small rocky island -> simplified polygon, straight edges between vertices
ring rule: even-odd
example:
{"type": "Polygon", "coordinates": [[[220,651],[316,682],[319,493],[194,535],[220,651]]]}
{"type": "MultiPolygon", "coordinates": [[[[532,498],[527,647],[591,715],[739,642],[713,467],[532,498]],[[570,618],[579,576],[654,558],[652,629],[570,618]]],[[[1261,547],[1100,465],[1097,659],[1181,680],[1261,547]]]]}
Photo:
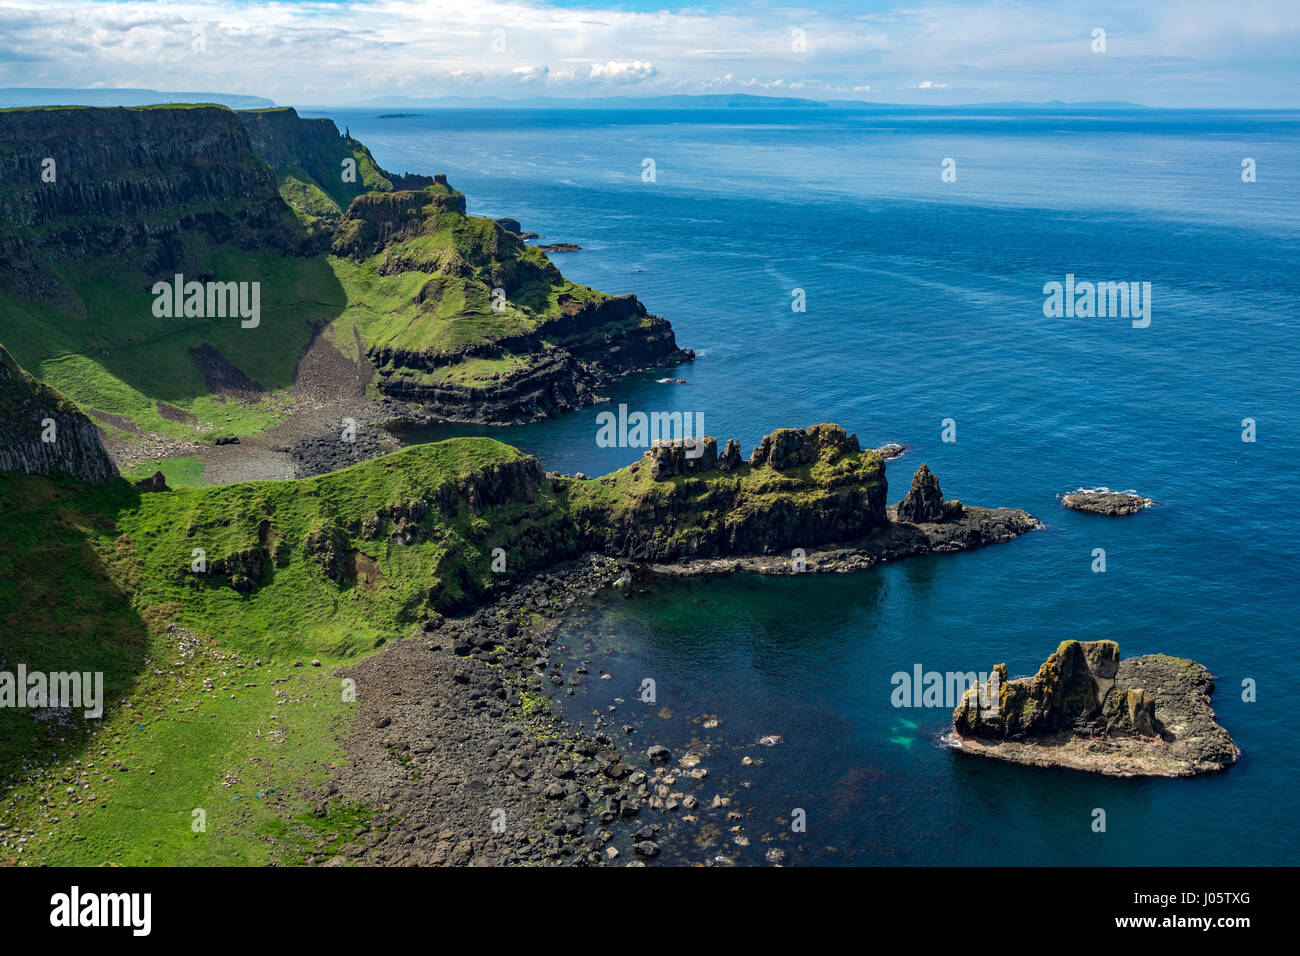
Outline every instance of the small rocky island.
{"type": "Polygon", "coordinates": [[[1136,514],[1155,503],[1150,499],[1130,492],[1113,492],[1106,489],[1082,489],[1063,496],[1061,505],[1073,510],[1108,516],[1122,516],[1136,514]]]}
{"type": "Polygon", "coordinates": [[[1064,641],[1033,676],[1008,680],[1006,664],[997,664],[987,682],[969,688],[953,715],[953,731],[945,740],[961,751],[1027,765],[1055,766],[1125,777],[1142,776],[1183,777],[1222,770],[1236,761],[1241,752],[1226,730],[1217,723],[1209,701],[1215,685],[1208,669],[1193,661],[1154,653],[1120,661],[1119,645],[1113,641],[1078,642],[1064,641]]]}

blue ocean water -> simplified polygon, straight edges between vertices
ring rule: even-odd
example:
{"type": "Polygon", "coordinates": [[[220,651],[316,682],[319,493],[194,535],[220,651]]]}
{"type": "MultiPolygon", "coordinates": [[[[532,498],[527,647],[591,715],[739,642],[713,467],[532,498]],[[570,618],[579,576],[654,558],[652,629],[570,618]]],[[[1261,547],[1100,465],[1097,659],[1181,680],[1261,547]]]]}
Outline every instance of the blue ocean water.
{"type": "MultiPolygon", "coordinates": [[[[708,827],[683,858],[758,862],[775,845],[793,862],[879,864],[1297,864],[1300,847],[1295,801],[1300,772],[1288,746],[1295,696],[1296,524],[1300,269],[1300,113],[1191,112],[904,111],[435,111],[389,120],[357,111],[332,112],[391,170],[446,173],[477,215],[512,216],[550,241],[577,242],[584,251],[552,256],[569,277],[612,293],[635,292],[700,358],[674,372],[689,384],[659,385],[648,375],[607,390],[612,403],[536,425],[488,432],[537,454],[549,469],[602,474],[639,456],[639,450],[596,447],[597,413],[625,402],[631,410],[702,412],[708,433],[750,446],[772,428],[838,421],[868,444],[907,443],[913,450],[889,466],[892,501],[901,497],[917,464],[927,461],[949,498],[1029,509],[1047,528],[978,553],[918,559],[847,577],[667,582],[634,599],[608,598],[570,626],[569,654],[593,661],[592,678],[564,703],[577,720],[624,698],[611,720],[638,726],[637,743],[703,750],[707,789],[746,809],[744,848],[727,827],[708,827]],[[1245,753],[1227,773],[1189,780],[1128,781],[978,761],[937,745],[951,711],[891,706],[891,675],[902,670],[985,671],[1004,660],[1013,675],[1028,674],[1064,639],[1117,639],[1125,656],[1158,651],[1199,660],[1218,676],[1215,709],[1245,753]],[[1044,318],[1044,283],[1078,279],[1152,283],[1151,325],[1135,329],[1127,318],[1044,318]],[[1141,491],[1160,505],[1125,520],[1064,511],[1058,494],[1092,485],[1141,491]],[[640,704],[634,691],[645,676],[656,679],[657,703],[640,704]],[[806,811],[807,832],[790,832],[792,809],[806,811]],[[943,159],[956,160],[956,182],[940,181],[943,159]],[[1256,161],[1257,182],[1241,181],[1245,157],[1256,161]],[[791,311],[793,289],[805,290],[806,312],[791,311]],[[1256,421],[1257,441],[1241,441],[1245,418],[1256,421]],[[1106,572],[1092,571],[1095,548],[1106,550],[1106,572]],[[1106,832],[1093,832],[1094,809],[1106,811],[1106,832]],[[956,422],[956,442],[942,441],[944,419],[956,422]],[[1243,701],[1244,680],[1256,682],[1257,700],[1243,701]],[[654,159],[655,182],[643,182],[644,159],[654,159]]],[[[426,437],[483,430],[441,428],[426,437]]]]}

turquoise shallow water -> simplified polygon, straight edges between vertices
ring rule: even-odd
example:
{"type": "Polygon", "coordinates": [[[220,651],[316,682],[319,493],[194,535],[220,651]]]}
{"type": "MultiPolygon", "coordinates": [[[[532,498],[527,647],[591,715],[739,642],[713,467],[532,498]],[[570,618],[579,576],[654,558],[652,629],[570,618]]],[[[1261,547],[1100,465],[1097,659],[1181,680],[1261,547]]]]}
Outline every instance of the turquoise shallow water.
{"type": "MultiPolygon", "coordinates": [[[[583,252],[553,257],[568,276],[609,292],[636,292],[701,358],[676,372],[688,385],[657,385],[650,375],[607,391],[634,410],[702,412],[708,433],[750,445],[773,427],[835,420],[871,444],[901,441],[914,449],[888,468],[895,501],[922,460],[938,474],[948,498],[1028,509],[1048,526],[1013,543],[965,555],[918,559],[847,577],[666,583],[637,598],[604,600],[568,645],[615,676],[586,683],[567,706],[578,719],[656,678],[657,705],[621,704],[615,719],[638,725],[638,744],[708,745],[709,792],[735,792],[752,846],[700,849],[759,860],[768,834],[796,861],[854,863],[1295,864],[1300,833],[1293,806],[1300,775],[1288,745],[1294,705],[1297,364],[1300,231],[1300,115],[1145,111],[1101,115],[998,112],[983,116],[896,112],[643,113],[450,111],[399,119],[336,112],[388,169],[447,173],[477,214],[514,217],[552,241],[578,242],[583,252]],[[1246,754],[1228,773],[1194,780],[1124,781],[975,762],[935,745],[949,710],[891,706],[895,671],[984,671],[1004,660],[1013,674],[1029,673],[1065,638],[1118,640],[1125,656],[1158,651],[1198,659],[1219,677],[1215,708],[1246,754]],[[1120,318],[1043,318],[1043,284],[1066,277],[1152,283],[1152,323],[1143,330],[1120,318]],[[1058,494],[1088,485],[1138,489],[1161,504],[1131,519],[1104,519],[1061,510],[1058,494]],[[807,834],[779,824],[795,806],[807,810],[807,834]],[[939,181],[942,158],[957,159],[957,183],[939,181]],[[1258,182],[1241,183],[1241,158],[1256,159],[1258,182]],[[1258,442],[1240,441],[1245,417],[1258,421],[1258,442]],[[656,159],[657,182],[641,182],[643,158],[656,159]],[[1106,549],[1107,572],[1092,573],[1092,549],[1106,549]],[[805,289],[807,312],[790,311],[792,289],[805,289]],[[1093,809],[1107,811],[1107,833],[1091,831],[1093,809]],[[1258,682],[1258,701],[1240,699],[1245,678],[1258,682]],[[957,442],[940,440],[946,418],[956,421],[957,442]],[[754,744],[766,733],[784,737],[774,748],[754,744]]],[[[639,450],[596,447],[596,407],[538,425],[489,432],[537,454],[548,468],[600,474],[637,457],[639,450]]]]}

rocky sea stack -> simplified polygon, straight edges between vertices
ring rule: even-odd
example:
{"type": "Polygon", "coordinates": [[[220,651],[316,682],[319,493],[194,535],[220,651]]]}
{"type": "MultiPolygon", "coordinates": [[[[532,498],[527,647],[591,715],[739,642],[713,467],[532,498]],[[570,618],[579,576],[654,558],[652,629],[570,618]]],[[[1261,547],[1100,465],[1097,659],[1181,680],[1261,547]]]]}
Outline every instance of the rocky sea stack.
{"type": "Polygon", "coordinates": [[[928,468],[928,464],[922,463],[915,474],[909,491],[897,507],[895,520],[916,523],[936,523],[960,517],[963,511],[962,503],[956,500],[945,501],[937,478],[928,468]]]}
{"type": "Polygon", "coordinates": [[[1008,680],[1006,664],[997,664],[987,682],[969,688],[953,715],[953,743],[963,751],[1023,764],[1066,767],[1117,776],[1189,776],[1223,769],[1236,761],[1241,752],[1225,729],[1217,724],[1209,700],[1215,684],[1209,670],[1193,661],[1156,654],[1120,660],[1119,645],[1112,641],[1078,642],[1064,641],[1033,676],[1008,680]]]}

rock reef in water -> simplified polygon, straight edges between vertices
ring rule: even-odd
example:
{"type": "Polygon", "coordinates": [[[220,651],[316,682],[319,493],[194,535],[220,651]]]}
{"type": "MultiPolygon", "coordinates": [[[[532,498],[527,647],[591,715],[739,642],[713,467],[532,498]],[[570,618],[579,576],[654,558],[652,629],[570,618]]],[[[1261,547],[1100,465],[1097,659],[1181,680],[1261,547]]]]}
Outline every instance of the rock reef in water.
{"type": "Polygon", "coordinates": [[[1066,495],[1062,498],[1063,506],[1073,510],[1108,516],[1123,516],[1137,513],[1152,505],[1153,500],[1132,493],[1122,492],[1113,492],[1106,489],[1082,489],[1066,495]]]}
{"type": "Polygon", "coordinates": [[[1215,684],[1209,670],[1193,661],[1156,654],[1120,660],[1119,645],[1112,641],[1078,642],[1064,641],[1032,677],[1008,680],[1006,664],[997,664],[987,682],[969,688],[953,715],[952,743],[964,752],[1030,765],[1064,767],[1116,776],[1188,776],[1221,770],[1235,762],[1241,752],[1225,729],[1218,725],[1209,701],[1215,684]]]}

